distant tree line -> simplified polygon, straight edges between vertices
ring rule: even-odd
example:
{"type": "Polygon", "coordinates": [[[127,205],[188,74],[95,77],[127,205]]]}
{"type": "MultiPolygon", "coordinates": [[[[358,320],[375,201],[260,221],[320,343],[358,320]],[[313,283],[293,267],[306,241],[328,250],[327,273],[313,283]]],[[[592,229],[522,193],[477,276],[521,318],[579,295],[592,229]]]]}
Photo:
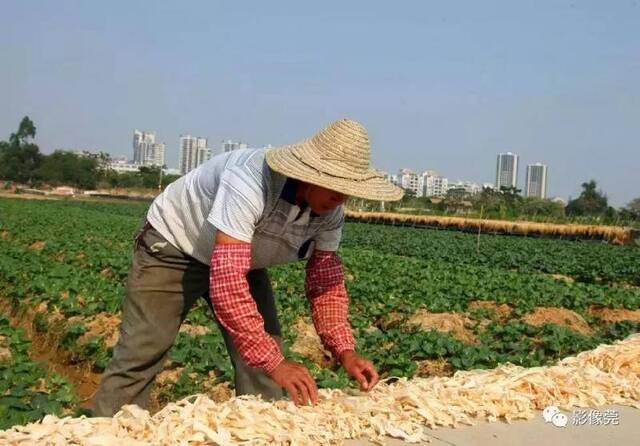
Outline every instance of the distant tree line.
{"type": "MultiPolygon", "coordinates": [[[[102,153],[96,156],[83,156],[72,152],[57,150],[49,155],[42,154],[34,141],[36,134],[36,128],[34,124],[28,117],[24,117],[20,123],[17,132],[11,134],[8,141],[0,141],[0,179],[26,184],[35,187],[44,185],[57,186],[65,185],[85,189],[108,188],[134,188],[157,189],[160,179],[160,167],[152,167],[142,166],[138,172],[130,172],[120,173],[108,168],[110,159],[108,154],[102,153]]],[[[180,177],[175,175],[163,175],[162,180],[163,188],[180,177]]]]}
{"type": "MultiPolygon", "coordinates": [[[[407,209],[411,212],[422,212],[443,215],[451,214],[498,219],[516,219],[521,218],[551,221],[577,221],[622,224],[629,222],[640,222],[640,197],[633,200],[625,207],[618,209],[609,206],[606,194],[598,189],[595,179],[582,184],[582,192],[577,198],[570,200],[566,207],[561,203],[546,199],[523,197],[519,188],[503,187],[499,190],[484,188],[479,194],[471,194],[460,188],[449,190],[444,198],[418,197],[408,190],[401,201],[383,204],[387,212],[407,209]]],[[[36,127],[28,117],[23,117],[16,133],[11,134],[8,141],[0,141],[0,179],[26,184],[37,187],[43,185],[57,186],[66,185],[85,189],[108,188],[126,188],[157,189],[160,178],[160,167],[140,167],[138,172],[119,173],[107,167],[110,160],[108,154],[102,153],[96,156],[83,156],[67,151],[56,151],[49,155],[40,154],[39,147],[33,142],[36,135],[36,127]]],[[[380,210],[381,203],[353,198],[348,205],[353,208],[367,210],[380,210]]],[[[180,177],[166,174],[162,179],[163,187],[180,177]]]]}
{"type": "Polygon", "coordinates": [[[521,190],[514,187],[501,187],[499,191],[491,188],[484,188],[480,193],[472,194],[461,188],[449,190],[445,197],[416,197],[412,191],[406,190],[403,200],[381,204],[377,202],[358,199],[352,199],[349,204],[351,208],[373,211],[379,211],[383,205],[385,211],[432,214],[437,215],[462,215],[466,217],[476,217],[511,220],[522,219],[555,222],[572,222],[640,225],[640,197],[633,200],[625,207],[618,209],[609,206],[606,194],[598,190],[596,180],[591,180],[582,184],[582,192],[577,198],[570,200],[566,206],[562,203],[548,199],[521,196],[521,190]]]}

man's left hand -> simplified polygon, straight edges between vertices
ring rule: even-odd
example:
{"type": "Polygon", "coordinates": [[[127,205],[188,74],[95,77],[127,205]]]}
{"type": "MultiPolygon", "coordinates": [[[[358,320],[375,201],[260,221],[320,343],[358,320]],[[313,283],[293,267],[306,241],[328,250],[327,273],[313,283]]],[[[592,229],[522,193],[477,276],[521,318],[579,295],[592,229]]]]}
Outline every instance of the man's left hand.
{"type": "Polygon", "coordinates": [[[376,385],[379,380],[378,374],[372,362],[362,357],[353,351],[349,350],[340,354],[340,362],[348,374],[359,382],[361,391],[369,391],[376,385]]]}

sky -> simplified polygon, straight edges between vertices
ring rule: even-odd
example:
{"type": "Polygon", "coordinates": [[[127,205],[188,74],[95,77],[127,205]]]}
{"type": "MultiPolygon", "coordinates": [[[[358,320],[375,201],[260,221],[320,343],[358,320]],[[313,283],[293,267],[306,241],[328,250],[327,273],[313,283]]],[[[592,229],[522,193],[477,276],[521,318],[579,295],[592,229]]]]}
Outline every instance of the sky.
{"type": "Polygon", "coordinates": [[[45,154],[61,148],[99,150],[132,157],[132,129],[156,131],[157,140],[167,143],[167,166],[176,167],[181,133],[207,137],[212,148],[229,138],[256,146],[287,144],[308,137],[338,118],[347,117],[361,122],[369,130],[374,167],[395,173],[400,168],[433,169],[452,180],[495,182],[496,154],[508,151],[520,154],[519,187],[524,187],[525,165],[541,161],[549,166],[549,196],[577,197],[581,183],[594,178],[616,207],[640,195],[640,0],[590,1],[297,1],[111,1],[107,2],[4,0],[0,16],[0,139],[7,139],[27,114],[37,126],[36,142],[45,154]]]}

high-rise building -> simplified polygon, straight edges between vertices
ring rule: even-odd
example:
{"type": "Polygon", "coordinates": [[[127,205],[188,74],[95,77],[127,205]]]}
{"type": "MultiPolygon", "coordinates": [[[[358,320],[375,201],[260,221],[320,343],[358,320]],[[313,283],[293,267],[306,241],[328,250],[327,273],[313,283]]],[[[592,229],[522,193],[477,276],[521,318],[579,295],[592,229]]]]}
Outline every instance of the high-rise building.
{"type": "Polygon", "coordinates": [[[509,187],[517,187],[518,163],[518,155],[510,152],[498,154],[497,160],[496,177],[496,189],[499,190],[502,186],[509,187]]]}
{"type": "Polygon", "coordinates": [[[248,148],[248,146],[246,143],[238,142],[233,142],[232,140],[222,141],[222,145],[221,147],[222,153],[224,153],[235,150],[248,148]]]}
{"type": "Polygon", "coordinates": [[[181,135],[180,140],[180,149],[179,168],[181,173],[185,174],[194,169],[211,158],[211,152],[207,145],[207,139],[202,137],[194,137],[190,135],[181,135]]]}
{"type": "Polygon", "coordinates": [[[135,129],[133,137],[133,160],[135,164],[146,166],[163,166],[165,163],[165,143],[156,143],[155,139],[156,137],[155,132],[146,132],[135,129]]]}
{"type": "Polygon", "coordinates": [[[134,129],[133,140],[133,160],[135,164],[146,165],[149,158],[153,151],[152,147],[155,142],[155,132],[147,132],[134,129]]]}
{"type": "Polygon", "coordinates": [[[151,150],[148,154],[147,161],[143,164],[147,165],[164,166],[165,162],[165,143],[155,143],[151,145],[151,150]]]}
{"type": "Polygon", "coordinates": [[[436,172],[432,170],[427,170],[418,177],[417,196],[420,197],[445,196],[448,188],[448,179],[440,175],[436,172]]]}
{"type": "Polygon", "coordinates": [[[400,170],[397,177],[398,181],[397,185],[406,190],[411,190],[417,197],[419,192],[418,185],[418,176],[414,171],[405,168],[400,170]]]}
{"type": "Polygon", "coordinates": [[[547,179],[548,169],[546,165],[539,163],[527,165],[526,172],[526,197],[535,197],[543,199],[547,197],[547,179]]]}
{"type": "Polygon", "coordinates": [[[212,154],[211,150],[207,146],[207,138],[197,138],[196,167],[202,164],[207,161],[211,158],[212,154]]]}

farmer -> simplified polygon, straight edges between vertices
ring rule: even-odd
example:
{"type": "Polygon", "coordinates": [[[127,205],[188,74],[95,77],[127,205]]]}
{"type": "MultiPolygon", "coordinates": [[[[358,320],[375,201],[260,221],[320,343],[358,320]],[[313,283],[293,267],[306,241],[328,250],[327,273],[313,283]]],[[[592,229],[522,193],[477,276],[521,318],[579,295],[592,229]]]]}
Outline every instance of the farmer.
{"type": "Polygon", "coordinates": [[[342,118],[313,137],[296,144],[270,149],[242,149],[216,156],[173,183],[155,199],[135,240],[133,260],[126,287],[119,338],[95,398],[94,415],[112,417],[125,403],[146,407],[154,378],[160,371],[187,313],[198,298],[207,297],[222,333],[234,368],[236,394],[261,394],[264,399],[281,399],[287,393],[297,405],[316,403],[318,396],[317,386],[309,371],[301,364],[286,360],[282,354],[280,326],[266,267],[307,259],[305,289],[310,303],[314,325],[323,343],[350,376],[358,381],[362,390],[368,391],[378,382],[378,375],[372,363],[354,352],[355,343],[348,320],[348,301],[341,262],[337,254],[344,218],[342,205],[349,196],[380,200],[396,200],[402,197],[402,190],[389,183],[369,165],[370,150],[367,131],[357,122],[342,118]]]}

